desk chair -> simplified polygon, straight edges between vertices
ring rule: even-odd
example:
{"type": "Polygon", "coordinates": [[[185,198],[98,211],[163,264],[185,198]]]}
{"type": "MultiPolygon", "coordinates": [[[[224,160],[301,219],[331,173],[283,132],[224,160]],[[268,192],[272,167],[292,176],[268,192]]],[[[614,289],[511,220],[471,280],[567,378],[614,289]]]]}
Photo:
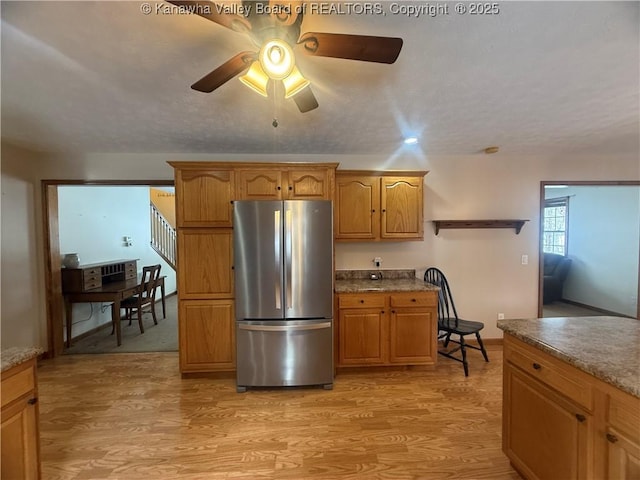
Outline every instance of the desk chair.
{"type": "Polygon", "coordinates": [[[121,303],[121,308],[125,309],[125,318],[129,318],[129,326],[132,322],[132,314],[134,310],[137,312],[139,327],[142,334],[144,330],[142,319],[143,308],[149,305],[155,326],[157,323],[155,308],[155,299],[156,283],[160,275],[161,264],[156,265],[144,266],[139,293],[135,296],[124,299],[121,303]]]}
{"type": "Polygon", "coordinates": [[[447,280],[443,273],[437,268],[428,268],[424,275],[424,281],[440,288],[438,299],[438,340],[443,342],[444,349],[437,352],[442,355],[462,363],[463,365],[465,376],[468,376],[468,366],[466,349],[470,348],[481,351],[486,362],[490,361],[489,360],[480,335],[480,331],[484,328],[483,322],[464,320],[459,318],[454,304],[450,288],[447,280]],[[464,337],[474,333],[478,343],[478,347],[466,343],[464,337]],[[450,342],[459,345],[451,350],[447,350],[450,342]],[[455,334],[459,336],[459,340],[455,340],[450,337],[455,334]],[[457,352],[460,352],[460,356],[453,355],[457,352]]]}

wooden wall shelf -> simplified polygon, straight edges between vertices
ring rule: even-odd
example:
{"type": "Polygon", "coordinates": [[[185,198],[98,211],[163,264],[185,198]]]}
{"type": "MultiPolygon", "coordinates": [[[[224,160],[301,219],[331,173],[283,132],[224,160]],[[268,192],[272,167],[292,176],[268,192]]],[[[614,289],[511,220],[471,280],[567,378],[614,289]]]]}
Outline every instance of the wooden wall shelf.
{"type": "Polygon", "coordinates": [[[528,220],[516,219],[499,220],[496,219],[492,220],[434,220],[433,222],[435,226],[435,235],[438,235],[440,229],[460,229],[483,228],[514,228],[516,234],[519,234],[523,226],[528,220]]]}

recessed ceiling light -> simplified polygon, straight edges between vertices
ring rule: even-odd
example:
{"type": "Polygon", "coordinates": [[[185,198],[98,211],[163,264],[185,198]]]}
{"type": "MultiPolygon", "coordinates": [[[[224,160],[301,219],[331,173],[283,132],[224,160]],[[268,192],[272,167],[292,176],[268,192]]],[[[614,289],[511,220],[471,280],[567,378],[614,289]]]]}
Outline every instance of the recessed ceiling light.
{"type": "Polygon", "coordinates": [[[404,144],[409,145],[414,145],[418,143],[418,138],[416,137],[408,137],[404,139],[404,144]]]}

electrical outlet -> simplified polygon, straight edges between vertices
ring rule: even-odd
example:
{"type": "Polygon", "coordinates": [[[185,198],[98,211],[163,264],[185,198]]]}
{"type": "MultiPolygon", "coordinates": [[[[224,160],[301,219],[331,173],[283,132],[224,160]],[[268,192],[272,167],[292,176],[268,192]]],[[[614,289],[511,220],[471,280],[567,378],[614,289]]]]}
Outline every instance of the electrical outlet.
{"type": "Polygon", "coordinates": [[[498,313],[497,315],[497,319],[500,320],[504,320],[505,318],[505,317],[504,313],[498,313]]]}

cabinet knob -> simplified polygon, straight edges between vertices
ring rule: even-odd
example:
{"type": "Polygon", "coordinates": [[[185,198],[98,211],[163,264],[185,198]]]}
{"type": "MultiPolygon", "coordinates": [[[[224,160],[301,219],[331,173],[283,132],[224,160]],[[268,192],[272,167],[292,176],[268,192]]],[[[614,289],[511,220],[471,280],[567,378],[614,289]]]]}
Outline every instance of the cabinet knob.
{"type": "Polygon", "coordinates": [[[394,314],[397,312],[394,310],[393,310],[390,312],[394,314]]]}
{"type": "Polygon", "coordinates": [[[277,190],[281,190],[281,186],[277,186],[277,190]]]}
{"type": "Polygon", "coordinates": [[[384,314],[386,312],[383,310],[382,309],[381,314],[384,314]]]}
{"type": "Polygon", "coordinates": [[[294,187],[290,186],[288,188],[289,191],[293,190],[293,188],[294,187]]]}
{"type": "Polygon", "coordinates": [[[365,303],[365,301],[366,300],[362,299],[360,301],[361,304],[365,303]]]}
{"type": "Polygon", "coordinates": [[[618,437],[616,435],[609,433],[607,433],[606,436],[607,440],[612,443],[616,443],[618,441],[618,437]]]}
{"type": "Polygon", "coordinates": [[[411,299],[412,302],[416,302],[417,300],[414,298],[411,299]]]}
{"type": "Polygon", "coordinates": [[[581,423],[584,423],[582,422],[586,421],[586,417],[584,415],[580,414],[576,414],[575,416],[577,420],[581,423]]]}
{"type": "Polygon", "coordinates": [[[31,405],[35,405],[38,401],[37,397],[33,397],[28,400],[28,404],[31,405]]]}
{"type": "Polygon", "coordinates": [[[540,364],[536,363],[533,363],[532,365],[535,370],[540,370],[542,368],[540,364]]]}
{"type": "Polygon", "coordinates": [[[386,211],[386,209],[382,209],[382,212],[385,213],[386,211]]]}
{"type": "Polygon", "coordinates": [[[375,209],[372,209],[372,213],[375,213],[375,209]]]}

